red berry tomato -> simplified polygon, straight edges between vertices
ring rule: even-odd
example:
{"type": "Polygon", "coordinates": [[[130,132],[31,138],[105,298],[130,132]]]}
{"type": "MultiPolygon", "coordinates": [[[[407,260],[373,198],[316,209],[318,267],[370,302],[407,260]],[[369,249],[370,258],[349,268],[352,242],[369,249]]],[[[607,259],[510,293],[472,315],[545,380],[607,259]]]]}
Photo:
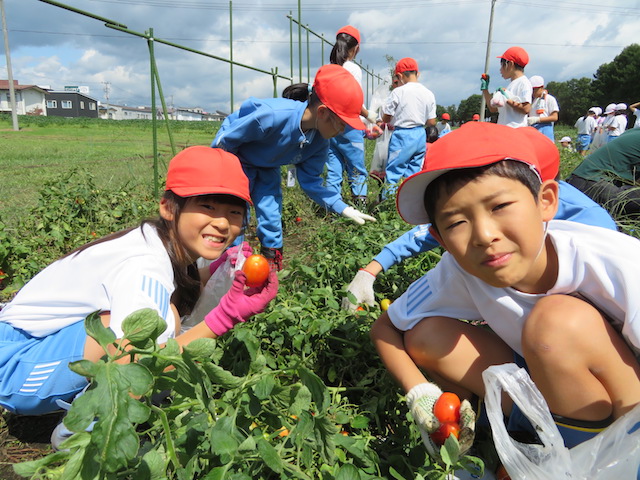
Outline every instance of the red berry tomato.
{"type": "Polygon", "coordinates": [[[485,73],[484,72],[481,76],[482,79],[486,80],[488,77],[489,76],[485,73]]]}
{"type": "Polygon", "coordinates": [[[454,435],[457,439],[459,436],[460,428],[457,423],[442,423],[438,429],[430,435],[431,439],[438,445],[443,445],[446,439],[451,435],[454,435]]]}
{"type": "Polygon", "coordinates": [[[461,403],[459,398],[455,393],[449,392],[443,392],[434,405],[434,414],[441,423],[458,423],[460,420],[460,405],[461,403]]]}
{"type": "Polygon", "coordinates": [[[269,276],[270,270],[269,264],[266,258],[258,253],[247,257],[242,269],[246,276],[246,285],[250,287],[258,287],[264,284],[269,276]]]}

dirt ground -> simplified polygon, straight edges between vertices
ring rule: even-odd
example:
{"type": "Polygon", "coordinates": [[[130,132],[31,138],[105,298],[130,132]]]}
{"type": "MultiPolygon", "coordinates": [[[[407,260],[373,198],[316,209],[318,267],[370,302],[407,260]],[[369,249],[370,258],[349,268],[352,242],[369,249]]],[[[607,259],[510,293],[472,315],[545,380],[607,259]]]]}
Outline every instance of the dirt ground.
{"type": "Polygon", "coordinates": [[[39,458],[51,453],[50,438],[51,433],[57,424],[61,421],[63,413],[56,413],[40,416],[20,416],[14,415],[0,408],[0,480],[17,480],[23,478],[14,473],[12,464],[39,458]]]}

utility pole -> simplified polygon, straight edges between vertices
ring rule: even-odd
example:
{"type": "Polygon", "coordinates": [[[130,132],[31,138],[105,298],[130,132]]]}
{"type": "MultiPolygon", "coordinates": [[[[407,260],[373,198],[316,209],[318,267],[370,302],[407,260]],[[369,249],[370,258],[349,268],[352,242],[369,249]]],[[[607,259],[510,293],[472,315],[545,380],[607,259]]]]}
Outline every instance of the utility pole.
{"type": "Polygon", "coordinates": [[[19,131],[16,107],[16,98],[12,70],[7,25],[6,20],[3,0],[0,0],[0,11],[1,15],[6,60],[10,97],[12,116],[13,131],[19,131]]]}
{"type": "MultiPolygon", "coordinates": [[[[489,65],[490,49],[491,51],[492,33],[494,10],[496,0],[491,0],[491,6],[489,27],[488,34],[486,52],[484,69],[484,73],[488,73],[489,65]]],[[[480,112],[480,121],[485,121],[485,110],[486,104],[484,94],[482,94],[480,112]]]]}
{"type": "Polygon", "coordinates": [[[106,101],[106,119],[109,119],[109,100],[110,88],[111,82],[107,81],[103,82],[101,82],[104,86],[103,91],[104,89],[104,94],[106,101]]]}

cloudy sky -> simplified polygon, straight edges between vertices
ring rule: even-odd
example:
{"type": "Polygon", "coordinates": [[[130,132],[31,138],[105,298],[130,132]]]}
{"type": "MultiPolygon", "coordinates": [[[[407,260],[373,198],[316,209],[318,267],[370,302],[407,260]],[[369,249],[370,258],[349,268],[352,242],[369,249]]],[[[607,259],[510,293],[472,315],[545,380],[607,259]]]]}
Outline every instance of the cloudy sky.
{"type": "MultiPolygon", "coordinates": [[[[420,81],[433,91],[440,106],[458,105],[460,101],[479,91],[479,77],[484,69],[492,0],[301,0],[301,23],[332,42],[338,29],[348,23],[357,27],[363,36],[358,60],[371,71],[386,78],[389,71],[389,58],[415,57],[421,69],[420,81]]],[[[133,106],[150,105],[149,51],[144,38],[106,27],[103,22],[39,0],[4,0],[13,76],[21,84],[39,84],[59,90],[68,85],[87,86],[95,99],[110,103],[133,106]]],[[[508,83],[499,77],[497,56],[511,45],[523,46],[532,57],[525,73],[542,75],[547,82],[592,76],[602,63],[610,62],[622,49],[640,38],[640,0],[495,0],[489,67],[492,89],[508,83]]],[[[294,0],[68,0],[57,2],[124,25],[134,32],[143,33],[152,28],[156,38],[225,59],[230,58],[229,27],[232,19],[234,61],[290,78],[290,15],[298,19],[298,2],[294,0]]],[[[230,111],[230,66],[224,61],[157,43],[153,44],[163,91],[168,105],[230,111]]],[[[248,96],[272,97],[272,76],[237,66],[233,68],[235,109],[248,96]]],[[[328,61],[330,46],[325,44],[323,60],[321,42],[312,32],[308,49],[311,60],[307,66],[307,34],[303,28],[302,81],[307,81],[308,70],[312,78],[317,68],[328,61]]],[[[297,25],[293,24],[294,81],[299,82],[297,25]]],[[[8,78],[5,60],[0,61],[0,78],[8,78]]],[[[279,93],[290,81],[279,78],[277,86],[279,93]]]]}

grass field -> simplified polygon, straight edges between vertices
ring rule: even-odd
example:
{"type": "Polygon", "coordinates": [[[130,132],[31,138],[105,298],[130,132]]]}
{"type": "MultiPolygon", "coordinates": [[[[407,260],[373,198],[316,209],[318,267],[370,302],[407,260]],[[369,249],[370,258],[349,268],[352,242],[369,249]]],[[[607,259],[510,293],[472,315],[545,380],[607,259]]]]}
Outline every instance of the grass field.
{"type": "MultiPolygon", "coordinates": [[[[40,117],[19,117],[20,131],[12,131],[10,116],[0,116],[0,135],[2,174],[0,186],[0,219],[10,225],[15,224],[17,217],[27,214],[35,204],[38,192],[46,181],[57,175],[76,168],[88,170],[95,177],[97,184],[106,189],[128,183],[153,186],[153,142],[151,122],[142,120],[126,121],[108,121],[97,119],[47,119],[40,117]]],[[[172,134],[177,150],[192,145],[209,145],[219,127],[219,122],[171,122],[172,134]]],[[[159,172],[166,172],[166,163],[172,156],[169,138],[165,124],[158,122],[159,172]]]]}

